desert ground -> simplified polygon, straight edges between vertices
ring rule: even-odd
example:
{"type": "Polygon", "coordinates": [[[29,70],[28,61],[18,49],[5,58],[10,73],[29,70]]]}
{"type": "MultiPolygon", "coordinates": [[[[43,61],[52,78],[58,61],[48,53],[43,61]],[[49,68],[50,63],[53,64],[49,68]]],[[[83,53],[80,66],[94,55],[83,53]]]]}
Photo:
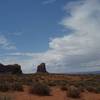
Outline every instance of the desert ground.
{"type": "MultiPolygon", "coordinates": [[[[0,75],[0,100],[100,100],[100,75],[77,75],[59,74],[43,74],[37,73],[39,74],[32,74],[14,75],[0,75]],[[35,92],[31,93],[30,94],[30,90],[34,84],[38,83],[43,84],[44,84],[48,86],[50,90],[50,95],[44,95],[46,94],[41,95],[34,93],[35,92]],[[70,86],[72,86],[76,88],[76,90],[71,91],[73,92],[78,91],[79,95],[78,97],[74,97],[68,96],[68,94],[70,86]],[[14,84],[14,88],[12,88],[12,84],[14,84]]],[[[44,90],[43,87],[42,90],[44,90]]],[[[41,91],[40,89],[39,91],[41,91]]],[[[37,86],[38,88],[38,85],[37,86]]]]}

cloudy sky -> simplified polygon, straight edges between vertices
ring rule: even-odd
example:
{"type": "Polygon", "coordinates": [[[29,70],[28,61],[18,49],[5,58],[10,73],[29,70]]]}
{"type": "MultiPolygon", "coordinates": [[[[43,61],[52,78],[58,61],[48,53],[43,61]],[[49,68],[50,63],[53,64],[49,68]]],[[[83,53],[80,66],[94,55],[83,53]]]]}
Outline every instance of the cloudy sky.
{"type": "Polygon", "coordinates": [[[36,66],[42,62],[45,62],[47,66],[48,71],[51,72],[56,72],[65,73],[85,71],[100,71],[100,0],[46,0],[0,0],[0,62],[4,64],[12,64],[17,63],[21,65],[22,67],[23,72],[27,73],[36,71],[36,66]]]}

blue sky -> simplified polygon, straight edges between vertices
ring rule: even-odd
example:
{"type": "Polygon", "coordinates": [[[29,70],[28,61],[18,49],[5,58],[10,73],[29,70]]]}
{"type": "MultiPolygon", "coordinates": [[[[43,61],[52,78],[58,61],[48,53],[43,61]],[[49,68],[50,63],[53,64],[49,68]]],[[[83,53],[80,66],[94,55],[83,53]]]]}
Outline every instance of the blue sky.
{"type": "Polygon", "coordinates": [[[0,3],[0,30],[1,34],[3,34],[9,39],[16,44],[18,50],[28,52],[26,51],[35,52],[39,52],[44,51],[48,49],[48,44],[49,38],[58,36],[62,36],[63,34],[62,29],[63,31],[63,26],[62,28],[59,24],[59,20],[60,21],[64,14],[63,7],[66,1],[66,0],[61,1],[61,0],[56,1],[49,4],[44,4],[45,0],[9,0],[11,1],[5,0],[1,0],[0,3]],[[22,35],[18,36],[13,35],[19,33],[17,34],[22,33],[20,34],[22,35]],[[62,32],[62,34],[59,33],[62,32]],[[24,44],[26,45],[23,45],[24,44]]]}
{"type": "Polygon", "coordinates": [[[96,71],[100,70],[100,61],[99,52],[100,48],[99,44],[100,40],[99,30],[100,22],[100,1],[98,0],[85,0],[8,0],[0,0],[0,55],[0,62],[6,64],[12,64],[17,63],[21,65],[24,72],[28,72],[27,73],[36,71],[36,66],[42,62],[46,62],[47,68],[50,72],[69,72],[90,71],[96,71]]]}

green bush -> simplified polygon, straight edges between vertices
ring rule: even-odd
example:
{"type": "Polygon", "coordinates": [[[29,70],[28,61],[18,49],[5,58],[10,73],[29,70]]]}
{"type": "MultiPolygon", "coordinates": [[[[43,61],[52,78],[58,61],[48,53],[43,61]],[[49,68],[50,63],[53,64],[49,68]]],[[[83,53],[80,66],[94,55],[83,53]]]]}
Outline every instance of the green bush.
{"type": "Polygon", "coordinates": [[[85,90],[83,86],[79,86],[78,89],[81,91],[79,92],[84,92],[85,90]]]}
{"type": "Polygon", "coordinates": [[[40,83],[37,83],[33,84],[33,85],[30,90],[30,93],[33,94],[34,94],[42,96],[49,96],[50,94],[50,88],[45,84],[40,83]]]}
{"type": "Polygon", "coordinates": [[[73,86],[69,86],[68,88],[67,95],[69,97],[75,98],[79,98],[80,96],[80,91],[77,87],[73,86]]]}
{"type": "Polygon", "coordinates": [[[96,90],[96,88],[91,86],[87,86],[86,89],[88,92],[95,92],[96,90]]]}
{"type": "Polygon", "coordinates": [[[13,83],[11,88],[12,88],[13,91],[23,91],[23,87],[21,83],[14,82],[16,83],[13,83]]]}
{"type": "Polygon", "coordinates": [[[8,95],[0,95],[0,100],[12,100],[12,97],[8,95]]]}
{"type": "Polygon", "coordinates": [[[67,91],[68,89],[69,88],[65,85],[66,86],[61,86],[61,90],[63,91],[67,91]]]}
{"type": "Polygon", "coordinates": [[[96,93],[100,93],[100,87],[96,86],[98,87],[94,86],[96,87],[88,86],[87,86],[86,90],[90,92],[96,93]]]}
{"type": "Polygon", "coordinates": [[[56,86],[57,84],[53,81],[49,81],[47,84],[52,87],[52,86],[56,86]]]}
{"type": "Polygon", "coordinates": [[[8,85],[5,81],[4,83],[0,83],[0,91],[3,92],[7,92],[9,89],[9,83],[8,85]]]}
{"type": "Polygon", "coordinates": [[[97,87],[95,93],[100,93],[100,87],[97,87]]]}

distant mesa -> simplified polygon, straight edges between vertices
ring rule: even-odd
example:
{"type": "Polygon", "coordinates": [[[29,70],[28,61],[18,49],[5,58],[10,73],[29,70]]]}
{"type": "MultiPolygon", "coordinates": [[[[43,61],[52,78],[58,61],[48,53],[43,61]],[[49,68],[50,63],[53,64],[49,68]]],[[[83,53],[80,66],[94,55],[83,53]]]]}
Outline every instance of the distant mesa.
{"type": "Polygon", "coordinates": [[[37,73],[48,73],[46,69],[46,64],[45,63],[41,63],[41,64],[37,66],[37,73]]]}
{"type": "Polygon", "coordinates": [[[11,65],[4,65],[0,63],[0,74],[22,74],[21,66],[17,64],[11,65]]]}
{"type": "MultiPolygon", "coordinates": [[[[21,71],[21,66],[18,64],[9,65],[5,65],[1,63],[0,64],[0,74],[23,74],[22,69],[21,71]]],[[[46,69],[46,64],[45,63],[41,63],[41,64],[37,66],[37,73],[48,73],[46,69]]]]}

